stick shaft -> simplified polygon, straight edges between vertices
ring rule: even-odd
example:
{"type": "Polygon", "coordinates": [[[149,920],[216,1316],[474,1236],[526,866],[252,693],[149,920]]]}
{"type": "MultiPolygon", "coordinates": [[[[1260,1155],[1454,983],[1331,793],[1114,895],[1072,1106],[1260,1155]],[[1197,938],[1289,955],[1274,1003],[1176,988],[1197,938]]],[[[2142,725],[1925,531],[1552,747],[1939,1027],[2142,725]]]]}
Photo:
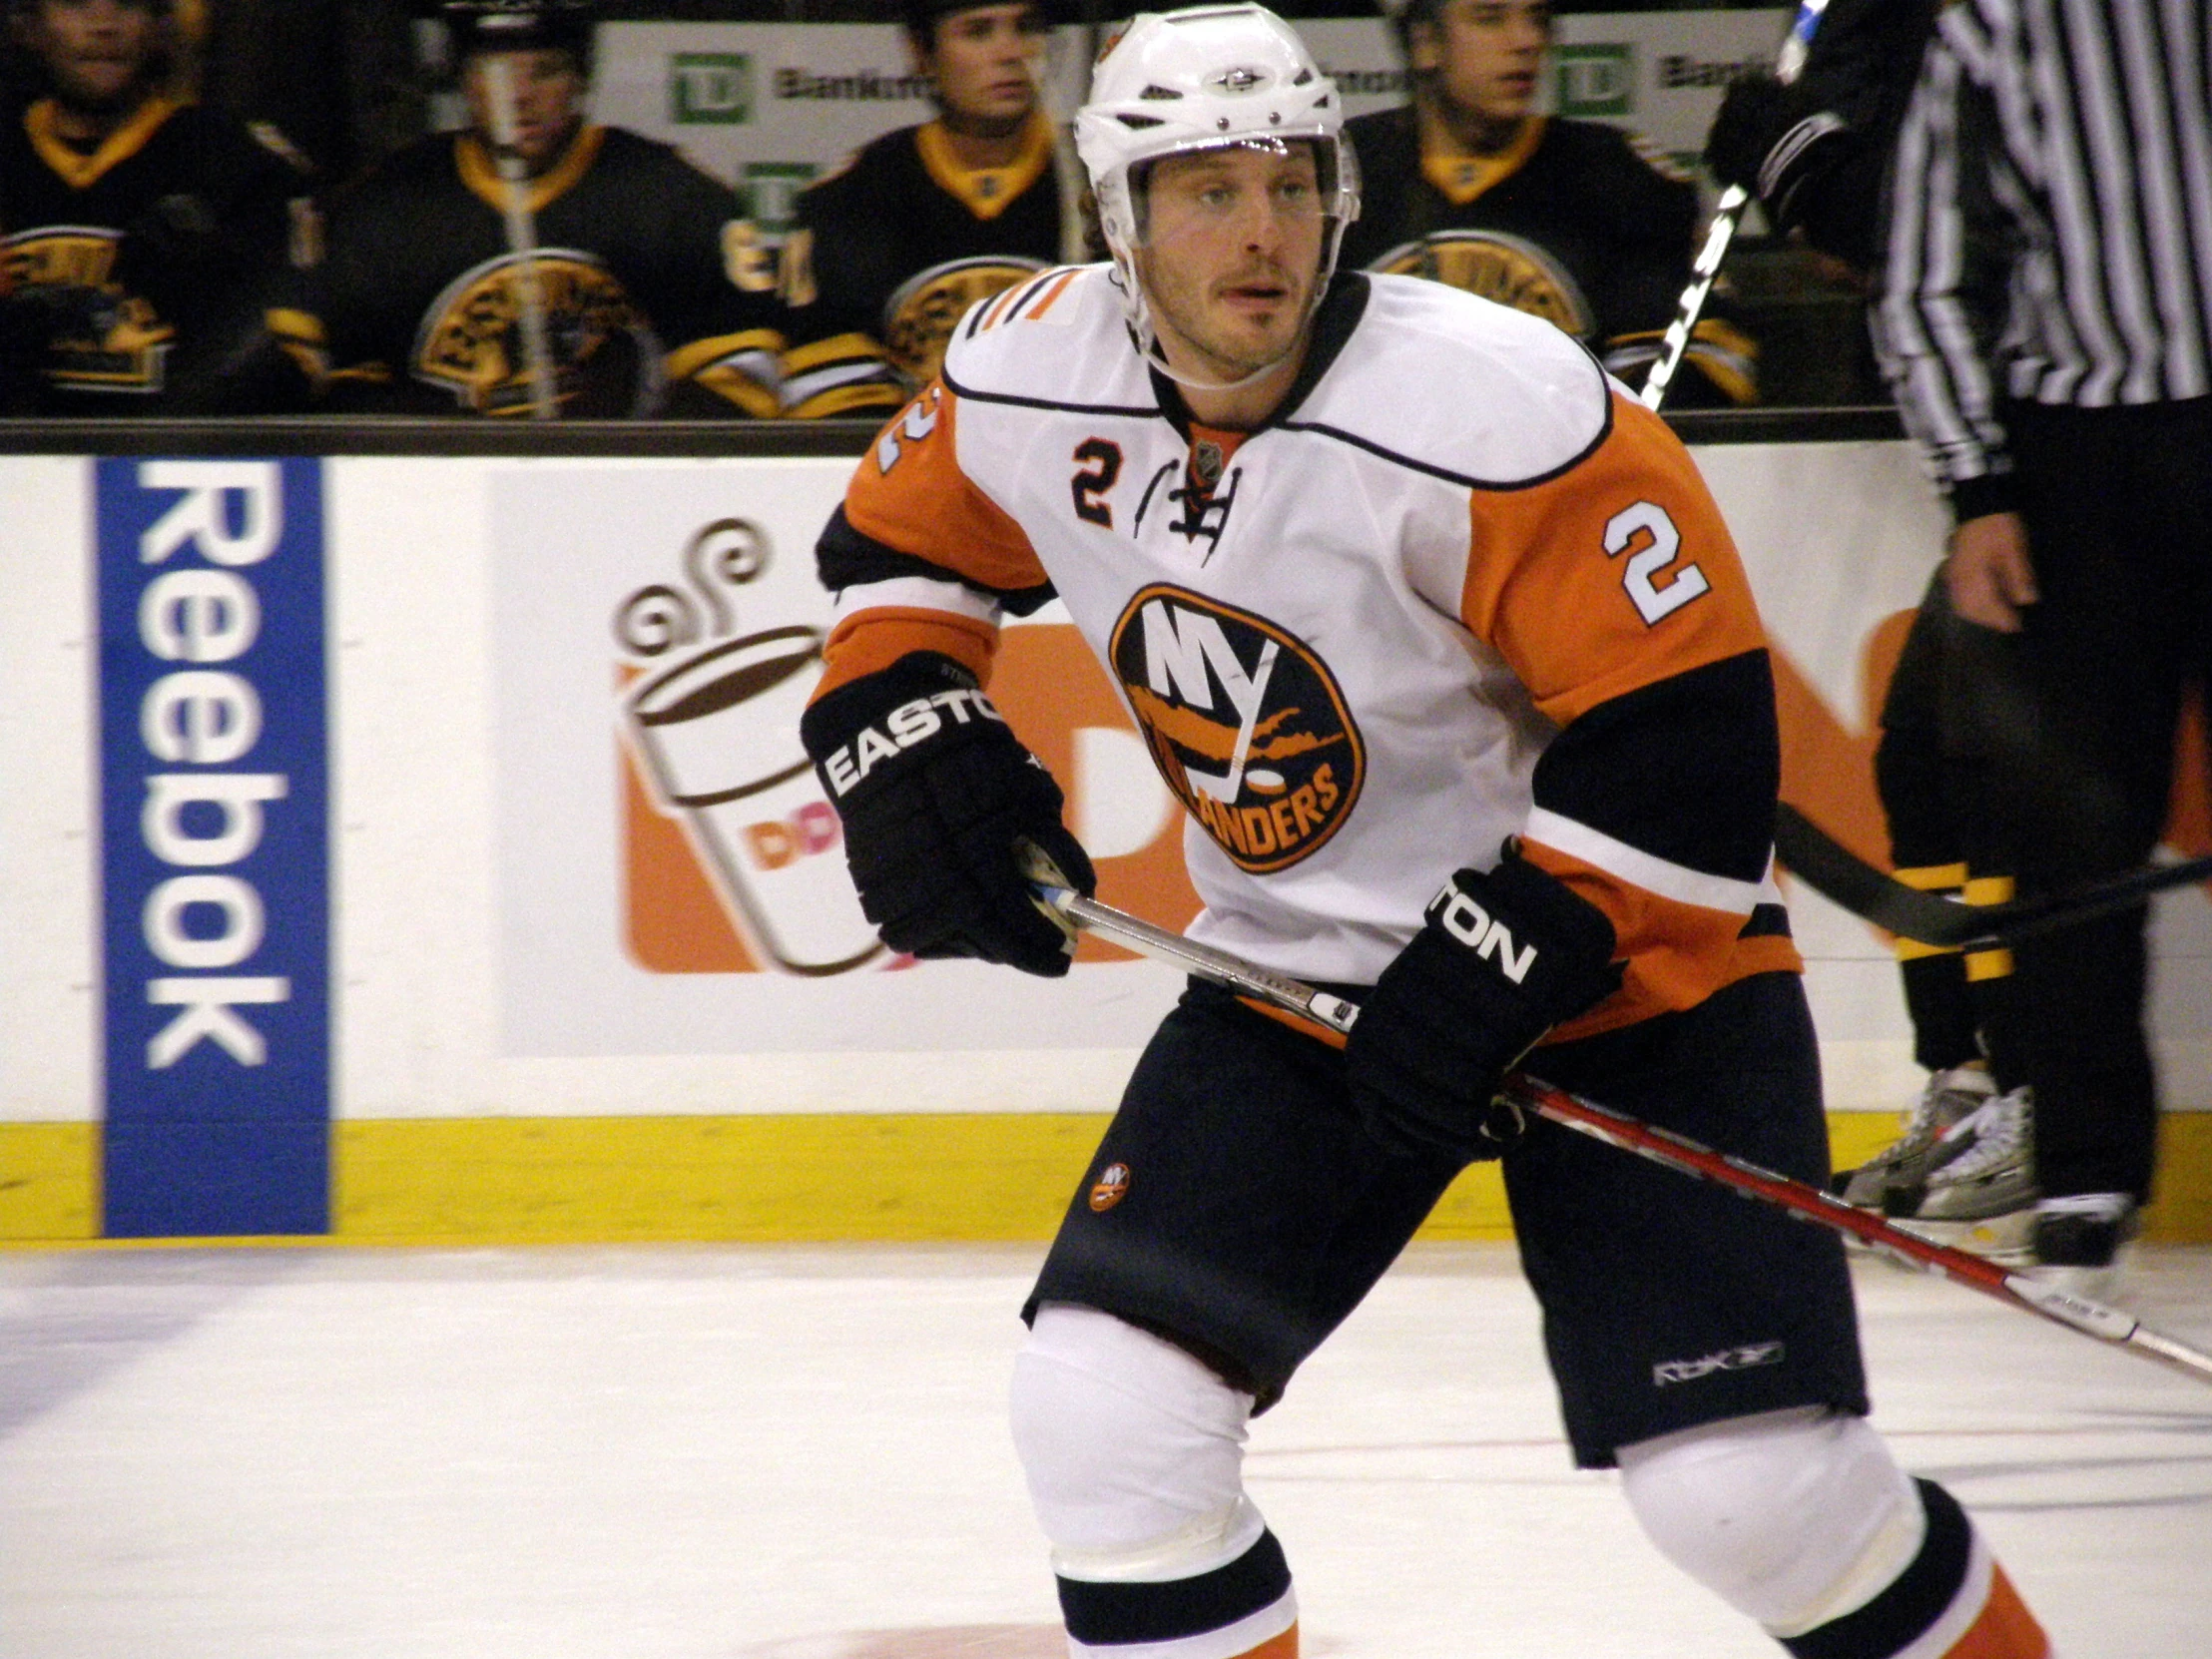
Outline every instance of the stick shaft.
{"type": "Polygon", "coordinates": [[[1852,853],[1788,803],[1777,810],[1776,838],[1778,857],[1787,870],[1850,912],[1892,933],[1941,947],[1970,949],[2001,946],[2139,904],[2158,892],[2212,878],[2212,855],[2149,867],[1995,905],[1970,906],[1908,886],[1852,853]]]}
{"type": "Polygon", "coordinates": [[[1029,73],[1037,95],[1037,106],[1051,133],[1060,226],[1059,258],[1062,265],[1081,265],[1088,260],[1081,204],[1088,180],[1074,145],[1072,132],[1061,120],[1059,102],[1055,95],[1049,50],[1039,52],[1029,60],[1029,73]]]}
{"type": "MultiPolygon", "coordinates": [[[[1907,1265],[1944,1277],[2004,1303],[2212,1383],[2212,1356],[2145,1327],[2131,1316],[2059,1290],[1979,1257],[1918,1238],[1811,1185],[1626,1116],[1520,1072],[1507,1079],[1506,1098],[1552,1122],[1666,1166],[1853,1237],[1907,1265]]],[[[1046,902],[1081,925],[1141,953],[1341,1032],[1349,1034],[1358,1019],[1359,1006],[1311,985],[1174,933],[1063,888],[1039,888],[1046,902]]]]}
{"type": "MultiPolygon", "coordinates": [[[[1706,239],[1693,265],[1691,278],[1678,300],[1676,312],[1665,333],[1661,351],[1648,373],[1638,399],[1654,412],[1660,408],[1690,345],[1691,337],[1750,198],[1743,188],[1731,185],[1720,195],[1706,239]]],[[[1785,85],[1795,81],[1802,73],[1812,38],[1829,0],[1802,0],[1777,59],[1776,75],[1785,85]]]]}
{"type": "Polygon", "coordinates": [[[511,64],[506,54],[494,52],[484,59],[496,165],[502,186],[502,215],[510,253],[515,257],[526,372],[530,383],[533,418],[549,421],[558,417],[545,299],[539,276],[534,216],[528,202],[529,180],[518,148],[518,119],[511,64]]]}

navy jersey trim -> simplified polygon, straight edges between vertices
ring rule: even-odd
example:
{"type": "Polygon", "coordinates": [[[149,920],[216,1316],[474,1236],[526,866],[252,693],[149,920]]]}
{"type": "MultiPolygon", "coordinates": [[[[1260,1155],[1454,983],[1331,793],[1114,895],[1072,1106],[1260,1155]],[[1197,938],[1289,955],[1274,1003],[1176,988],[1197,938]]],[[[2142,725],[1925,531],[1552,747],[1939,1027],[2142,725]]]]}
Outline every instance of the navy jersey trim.
{"type": "Polygon", "coordinates": [[[1764,877],[1771,851],[1774,809],[1780,786],[1780,745],[1771,660],[1762,647],[1695,668],[1601,703],[1563,729],[1537,761],[1532,782],[1534,804],[1676,865],[1735,880],[1757,882],[1764,877]]]}
{"type": "Polygon", "coordinates": [[[817,542],[816,552],[819,573],[824,586],[832,591],[912,576],[942,582],[954,582],[992,601],[1014,616],[1028,616],[1053,600],[1057,591],[1048,583],[1021,589],[989,588],[954,571],[875,540],[851,526],[841,504],[835,508],[817,542]]]}
{"type": "Polygon", "coordinates": [[[1274,1605],[1290,1589],[1291,1579],[1284,1553],[1272,1532],[1264,1531],[1252,1547],[1234,1561],[1197,1577],[1161,1582],[1102,1583],[1059,1577],[1057,1587],[1068,1634],[1087,1646],[1167,1642],[1224,1628],[1274,1605]]]}
{"type": "Polygon", "coordinates": [[[1943,1487],[1925,1479],[1915,1479],[1927,1517],[1927,1533],[1919,1554],[1896,1581],[1864,1607],[1780,1644],[1796,1659],[1856,1659],[1860,1655],[1900,1652],[1928,1630],[1949,1608],[1964,1584],[1970,1558],[1970,1524],[1958,1504],[1943,1487]]]}
{"type": "Polygon", "coordinates": [[[1766,937],[1792,937],[1787,905],[1771,902],[1760,902],[1754,906],[1750,916],[1738,933],[1739,940],[1766,937]]]}
{"type": "Polygon", "coordinates": [[[1373,440],[1323,422],[1280,421],[1285,430],[1310,432],[1338,439],[1393,463],[1465,489],[1491,492],[1508,492],[1541,486],[1572,471],[1600,449],[1612,434],[1615,417],[1612,397],[1602,366],[1586,347],[1581,349],[1598,376],[1598,390],[1603,402],[1598,431],[1584,447],[1553,467],[1536,474],[1512,480],[1489,480],[1467,475],[1396,452],[1373,440]]]}
{"type": "Polygon", "coordinates": [[[1005,392],[988,392],[961,383],[947,367],[940,370],[940,376],[948,389],[961,400],[1114,417],[1149,419],[1159,418],[1164,412],[1156,406],[1119,405],[1080,403],[1005,392]]]}

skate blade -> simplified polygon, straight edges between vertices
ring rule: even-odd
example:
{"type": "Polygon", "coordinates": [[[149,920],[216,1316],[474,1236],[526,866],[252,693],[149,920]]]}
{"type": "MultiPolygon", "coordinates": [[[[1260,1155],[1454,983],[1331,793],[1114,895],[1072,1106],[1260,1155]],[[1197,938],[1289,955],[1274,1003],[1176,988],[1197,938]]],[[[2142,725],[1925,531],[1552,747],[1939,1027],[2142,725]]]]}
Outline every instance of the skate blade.
{"type": "Polygon", "coordinates": [[[1893,1226],[1927,1242],[1964,1251],[2006,1266],[2029,1266],[2034,1260],[2032,1244],[2034,1213],[2032,1206],[2007,1214],[1974,1220],[1935,1221],[1916,1218],[1891,1218],[1893,1226]]]}

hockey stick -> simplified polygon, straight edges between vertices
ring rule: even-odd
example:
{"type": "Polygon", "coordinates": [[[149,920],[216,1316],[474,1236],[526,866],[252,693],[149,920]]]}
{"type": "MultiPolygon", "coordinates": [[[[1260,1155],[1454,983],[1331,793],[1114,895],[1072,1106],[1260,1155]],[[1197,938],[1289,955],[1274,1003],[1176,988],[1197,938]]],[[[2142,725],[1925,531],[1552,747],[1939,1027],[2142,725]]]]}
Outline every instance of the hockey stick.
{"type": "MultiPolygon", "coordinates": [[[[1794,1217],[1846,1234],[1908,1266],[1941,1276],[2070,1329],[2167,1365],[2201,1382],[2212,1383],[2212,1357],[2142,1325],[2129,1314],[2092,1302],[1965,1252],[1924,1241],[1813,1186],[1650,1126],[1519,1072],[1507,1078],[1504,1098],[1514,1106],[1692,1177],[1714,1182],[1745,1198],[1778,1207],[1794,1217]]],[[[1350,1033],[1360,1015],[1357,1005],[1315,987],[1178,935],[1063,887],[1039,885],[1040,896],[1068,920],[1137,951],[1342,1033],[1350,1033]]]]}
{"type": "Polygon", "coordinates": [[[532,415],[538,420],[558,418],[545,300],[538,274],[538,252],[534,218],[528,202],[529,180],[519,149],[517,105],[508,55],[493,51],[484,60],[496,169],[502,184],[502,211],[510,254],[515,256],[526,372],[530,380],[532,415]]]}
{"type": "Polygon", "coordinates": [[[2212,879],[2212,855],[2142,868],[2069,888],[1986,906],[1969,905],[1911,887],[1856,856],[1789,804],[1778,806],[1775,833],[1777,858],[1791,873],[1851,913],[1895,934],[1937,947],[1970,949],[1999,947],[2139,904],[2159,891],[2212,879]]]}
{"type": "Polygon", "coordinates": [[[1082,207],[1087,179],[1075,148],[1071,129],[1062,123],[1053,89],[1048,47],[1030,61],[1029,73],[1036,92],[1037,107],[1050,129],[1060,222],[1059,259],[1062,265],[1081,265],[1088,261],[1082,207]]]}
{"type": "MultiPolygon", "coordinates": [[[[1687,352],[1693,332],[1751,195],[1743,187],[1731,185],[1720,194],[1706,240],[1693,264],[1691,279],[1678,300],[1676,315],[1667,327],[1660,353],[1648,373],[1638,399],[1649,409],[1658,411],[1687,352]]],[[[1802,0],[1777,62],[1776,77],[1787,86],[1802,74],[1812,37],[1829,0],[1802,0]]]]}

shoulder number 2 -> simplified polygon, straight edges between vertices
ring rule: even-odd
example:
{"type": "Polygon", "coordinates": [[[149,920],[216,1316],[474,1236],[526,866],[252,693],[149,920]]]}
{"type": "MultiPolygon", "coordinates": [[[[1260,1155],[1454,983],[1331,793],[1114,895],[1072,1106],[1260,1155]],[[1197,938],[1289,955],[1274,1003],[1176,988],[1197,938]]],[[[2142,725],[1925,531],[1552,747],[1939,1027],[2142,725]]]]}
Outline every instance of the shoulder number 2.
{"type": "Polygon", "coordinates": [[[1610,558],[1635,548],[1622,573],[1623,587],[1648,627],[1709,591],[1710,583],[1695,563],[1684,564],[1662,588],[1655,579],[1675,561],[1681,549],[1681,535],[1664,508],[1643,500],[1616,514],[1605,526],[1603,547],[1610,558]]]}

